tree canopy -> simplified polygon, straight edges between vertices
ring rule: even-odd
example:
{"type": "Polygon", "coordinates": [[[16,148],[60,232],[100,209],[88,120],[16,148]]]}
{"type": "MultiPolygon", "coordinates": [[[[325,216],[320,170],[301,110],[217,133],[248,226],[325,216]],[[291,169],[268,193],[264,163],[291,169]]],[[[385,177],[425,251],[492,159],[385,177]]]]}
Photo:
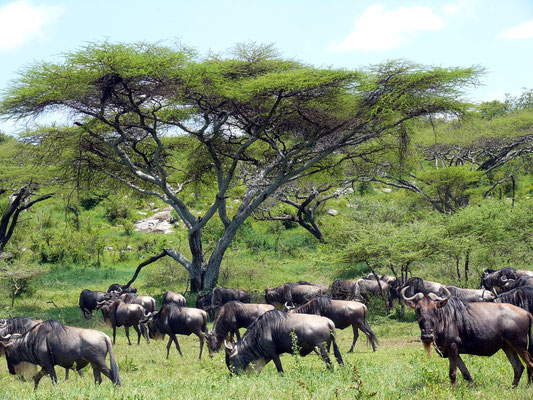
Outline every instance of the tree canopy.
{"type": "Polygon", "coordinates": [[[77,51],[66,54],[60,63],[36,63],[22,71],[6,90],[0,103],[1,114],[14,119],[28,119],[55,112],[64,117],[54,126],[36,131],[34,138],[38,143],[46,143],[49,153],[71,149],[68,158],[73,167],[104,175],[144,194],[158,197],[173,208],[189,232],[189,255],[168,248],[166,252],[189,271],[192,290],[215,286],[222,258],[238,228],[262,203],[283,186],[359,157],[370,143],[378,144],[388,135],[398,135],[398,127],[414,118],[436,114],[462,115],[469,107],[460,99],[469,86],[477,84],[480,68],[448,68],[423,66],[401,60],[357,70],[312,67],[293,60],[281,59],[270,47],[239,46],[234,57],[199,57],[192,50],[144,43],[112,44],[104,42],[89,45],[77,51]],[[202,174],[211,174],[217,183],[209,202],[198,217],[187,204],[184,197],[190,187],[197,183],[202,174]],[[225,226],[216,245],[207,255],[202,243],[202,229],[216,216],[225,226]],[[229,195],[239,198],[239,208],[228,213],[227,200],[229,195]],[[182,150],[184,146],[194,150],[184,157],[182,150]]]}

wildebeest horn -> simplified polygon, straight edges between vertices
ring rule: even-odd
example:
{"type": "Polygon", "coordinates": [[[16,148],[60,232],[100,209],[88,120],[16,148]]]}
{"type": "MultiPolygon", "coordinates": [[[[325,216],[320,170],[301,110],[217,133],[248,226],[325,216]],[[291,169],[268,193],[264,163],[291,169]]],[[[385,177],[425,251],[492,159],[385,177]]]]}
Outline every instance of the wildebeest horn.
{"type": "Polygon", "coordinates": [[[227,344],[229,343],[225,340],[224,339],[224,344],[225,348],[229,351],[232,351],[233,349],[233,345],[231,344],[227,344]]]}
{"type": "Polygon", "coordinates": [[[504,276],[503,276],[500,278],[501,282],[507,282],[509,279],[504,276]]]}
{"type": "Polygon", "coordinates": [[[402,298],[405,302],[417,302],[423,298],[424,297],[423,293],[419,292],[414,295],[414,296],[407,298],[405,296],[405,292],[409,287],[410,286],[406,286],[400,293],[402,298]]]}
{"type": "Polygon", "coordinates": [[[14,319],[13,318],[12,314],[8,313],[10,319],[14,319]]]}

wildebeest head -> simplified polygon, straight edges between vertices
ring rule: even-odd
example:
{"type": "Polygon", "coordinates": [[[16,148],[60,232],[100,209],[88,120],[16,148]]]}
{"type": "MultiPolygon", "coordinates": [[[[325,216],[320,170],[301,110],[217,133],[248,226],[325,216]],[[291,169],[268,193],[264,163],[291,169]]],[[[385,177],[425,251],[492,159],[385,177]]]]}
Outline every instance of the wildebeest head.
{"type": "Polygon", "coordinates": [[[244,371],[249,362],[244,358],[242,354],[239,354],[237,346],[234,345],[224,340],[225,351],[226,349],[226,354],[225,361],[226,359],[226,364],[230,372],[238,375],[244,371]]]}
{"type": "Polygon", "coordinates": [[[431,356],[431,345],[436,337],[435,329],[438,322],[437,310],[445,306],[450,298],[450,292],[446,289],[447,294],[446,297],[440,297],[433,293],[426,295],[420,292],[410,297],[405,297],[405,292],[408,288],[407,287],[401,290],[401,296],[407,305],[415,310],[417,319],[421,332],[421,339],[430,356],[431,356]]]}
{"type": "Polygon", "coordinates": [[[22,335],[20,334],[9,334],[4,336],[0,334],[0,356],[4,355],[6,358],[9,373],[13,375],[18,375],[23,376],[27,378],[31,378],[36,375],[38,370],[37,365],[23,361],[17,360],[17,350],[14,346],[14,341],[22,335]]]}
{"type": "Polygon", "coordinates": [[[147,316],[149,317],[144,320],[140,322],[147,325],[149,338],[155,340],[163,340],[166,334],[162,330],[163,319],[167,317],[169,310],[168,306],[163,306],[161,311],[155,311],[147,316]]]}

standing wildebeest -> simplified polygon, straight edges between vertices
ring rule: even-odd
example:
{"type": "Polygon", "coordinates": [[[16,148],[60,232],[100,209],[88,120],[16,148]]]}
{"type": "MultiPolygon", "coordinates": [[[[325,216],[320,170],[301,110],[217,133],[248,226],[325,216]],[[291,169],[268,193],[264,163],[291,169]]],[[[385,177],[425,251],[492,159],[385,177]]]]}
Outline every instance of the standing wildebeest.
{"type": "Polygon", "coordinates": [[[525,270],[518,270],[510,267],[506,267],[495,271],[496,270],[488,269],[483,271],[480,285],[480,289],[486,289],[491,291],[497,294],[503,291],[505,286],[509,280],[516,280],[523,276],[533,276],[533,272],[525,270]]]}
{"type": "Polygon", "coordinates": [[[224,304],[230,301],[239,301],[245,303],[250,303],[251,298],[248,291],[241,289],[233,289],[221,287],[214,287],[211,291],[204,295],[198,296],[196,303],[196,307],[208,312],[211,319],[213,319],[217,310],[224,304]]]}
{"type": "MultiPolygon", "coordinates": [[[[99,306],[104,316],[104,321],[113,328],[113,344],[115,344],[116,334],[116,328],[119,327],[124,326],[129,345],[131,345],[129,334],[129,328],[133,327],[138,335],[138,345],[140,344],[141,334],[141,330],[145,335],[143,323],[140,322],[147,317],[144,307],[138,304],[128,304],[119,299],[119,300],[103,302],[98,303],[99,306]],[[141,326],[139,330],[139,325],[141,326]]],[[[146,335],[147,342],[150,343],[148,338],[146,335]]]]}
{"type": "Polygon", "coordinates": [[[186,305],[186,300],[184,296],[178,293],[174,292],[170,290],[167,290],[163,296],[162,305],[163,306],[170,303],[174,303],[180,306],[185,307],[186,305]]]}
{"type": "Polygon", "coordinates": [[[154,298],[150,296],[140,296],[135,294],[129,293],[123,293],[119,298],[126,303],[131,304],[138,304],[142,306],[147,312],[151,312],[155,311],[156,307],[156,302],[154,298]]]}
{"type": "Polygon", "coordinates": [[[332,299],[341,300],[350,300],[353,296],[354,286],[356,282],[355,280],[347,280],[337,279],[330,285],[329,292],[332,299]]]}
{"type": "Polygon", "coordinates": [[[383,281],[379,281],[367,279],[358,279],[355,284],[353,288],[353,298],[359,300],[363,300],[368,302],[369,299],[368,294],[379,295],[383,298],[386,308],[388,314],[392,306],[390,292],[390,285],[383,281]]]}
{"type": "Polygon", "coordinates": [[[220,311],[211,331],[206,336],[208,346],[211,351],[219,351],[223,341],[229,334],[232,342],[234,333],[239,341],[241,339],[238,328],[247,328],[261,315],[265,312],[274,309],[274,306],[267,304],[247,304],[236,301],[232,301],[225,304],[221,307],[220,311]]]}
{"type": "Polygon", "coordinates": [[[266,302],[280,308],[286,303],[292,306],[297,305],[302,305],[314,298],[320,295],[327,295],[329,291],[328,287],[324,285],[313,284],[303,281],[301,281],[295,284],[290,282],[279,286],[273,289],[265,289],[265,296],[266,302]]]}
{"type": "Polygon", "coordinates": [[[136,293],[138,289],[132,286],[122,285],[116,283],[111,285],[110,285],[108,289],[107,288],[107,293],[116,292],[121,293],[119,294],[126,293],[136,293]]]}
{"type": "Polygon", "coordinates": [[[207,325],[207,314],[205,311],[195,308],[182,307],[174,303],[171,303],[161,307],[158,312],[155,312],[146,320],[142,322],[147,322],[150,338],[157,340],[164,339],[165,334],[170,336],[167,346],[167,359],[168,359],[172,342],[174,342],[177,349],[181,357],[182,354],[176,334],[185,335],[195,334],[200,339],[200,347],[199,360],[201,358],[204,342],[204,335],[208,334],[207,325]]]}
{"type": "Polygon", "coordinates": [[[451,294],[451,295],[462,299],[468,302],[474,302],[493,301],[495,297],[493,293],[485,289],[474,289],[462,288],[450,285],[446,287],[451,294]]]}
{"type": "Polygon", "coordinates": [[[533,312],[533,287],[529,286],[520,286],[520,287],[498,295],[494,301],[500,303],[507,303],[512,304],[526,310],[526,311],[533,312]]]}
{"type": "Polygon", "coordinates": [[[335,339],[335,325],[330,319],[316,315],[300,314],[290,314],[274,309],[263,314],[250,326],[240,341],[233,345],[225,342],[226,350],[226,363],[230,371],[238,374],[243,371],[251,364],[256,371],[260,372],[267,363],[273,360],[279,373],[283,372],[282,366],[279,355],[285,353],[292,353],[297,347],[301,356],[305,356],[313,351],[317,352],[319,348],[321,357],[328,367],[332,367],[327,348],[333,341],[334,354],[339,364],[344,365],[342,358],[335,339]]]}
{"type": "Polygon", "coordinates": [[[420,292],[409,298],[405,298],[405,293],[408,288],[404,288],[401,293],[405,303],[415,310],[421,331],[421,339],[426,349],[430,352],[432,342],[441,356],[449,359],[449,375],[452,385],[456,385],[457,366],[461,372],[465,380],[472,381],[471,376],[459,354],[469,354],[483,356],[491,356],[501,349],[505,352],[514,370],[513,388],[517,385],[524,369],[518,356],[526,363],[528,374],[528,382],[533,377],[532,342],[531,330],[533,322],[533,317],[529,312],[510,304],[505,304],[481,302],[469,303],[456,297],[451,297],[447,290],[446,297],[442,298],[432,293],[425,295],[420,292]]]}
{"type": "MultiPolygon", "coordinates": [[[[398,282],[398,278],[394,276],[385,274],[377,274],[377,279],[381,281],[383,281],[387,283],[392,287],[398,282]]],[[[369,273],[365,278],[365,279],[376,280],[376,276],[374,274],[374,273],[369,273]]]]}
{"type": "Polygon", "coordinates": [[[85,289],[80,293],[79,302],[79,306],[82,312],[83,316],[87,319],[92,316],[92,311],[97,310],[97,303],[105,299],[106,293],[99,291],[93,291],[85,289]]]}
{"type": "Polygon", "coordinates": [[[54,366],[58,365],[67,369],[71,369],[75,363],[78,369],[90,364],[92,365],[94,378],[96,383],[101,383],[101,372],[117,386],[121,385],[118,368],[114,356],[110,339],[107,335],[99,331],[66,326],[57,321],[47,321],[36,325],[22,335],[14,334],[0,337],[0,348],[5,351],[9,372],[15,375],[15,369],[17,365],[23,362],[41,366],[41,371],[34,376],[36,389],[41,379],[45,374],[49,374],[53,383],[57,383],[57,378],[54,366]],[[106,357],[109,353],[110,367],[106,365],[106,357]]]}
{"type": "MultiPolygon", "coordinates": [[[[0,320],[0,336],[4,336],[14,334],[22,334],[34,327],[34,326],[43,322],[42,320],[35,320],[25,317],[12,317],[8,319],[0,320]]],[[[15,367],[16,373],[24,378],[24,375],[31,374],[33,379],[37,372],[36,366],[23,362],[15,367]]],[[[65,380],[68,380],[69,370],[67,367],[66,371],[65,380]]],[[[81,372],[81,368],[75,368],[79,375],[82,376],[81,372]]],[[[0,350],[0,356],[3,354],[0,350]]]]}
{"type": "Polygon", "coordinates": [[[319,296],[297,308],[290,309],[288,313],[300,313],[320,315],[333,321],[337,329],[344,329],[351,325],[353,329],[353,341],[349,353],[353,352],[359,334],[357,329],[361,329],[368,338],[375,352],[376,348],[377,339],[367,322],[366,318],[368,311],[367,307],[362,303],[353,301],[333,300],[324,296],[319,296]]]}

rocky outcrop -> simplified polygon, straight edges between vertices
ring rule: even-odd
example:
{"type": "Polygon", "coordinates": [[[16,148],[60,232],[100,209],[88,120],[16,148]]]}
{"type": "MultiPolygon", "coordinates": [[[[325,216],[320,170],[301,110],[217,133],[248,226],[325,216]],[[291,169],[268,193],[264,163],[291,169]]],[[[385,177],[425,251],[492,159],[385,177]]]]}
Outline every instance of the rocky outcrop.
{"type": "Polygon", "coordinates": [[[135,223],[135,231],[145,233],[157,233],[168,234],[174,232],[172,228],[176,226],[175,220],[171,215],[170,209],[166,209],[156,213],[149,217],[140,220],[135,223]]]}

